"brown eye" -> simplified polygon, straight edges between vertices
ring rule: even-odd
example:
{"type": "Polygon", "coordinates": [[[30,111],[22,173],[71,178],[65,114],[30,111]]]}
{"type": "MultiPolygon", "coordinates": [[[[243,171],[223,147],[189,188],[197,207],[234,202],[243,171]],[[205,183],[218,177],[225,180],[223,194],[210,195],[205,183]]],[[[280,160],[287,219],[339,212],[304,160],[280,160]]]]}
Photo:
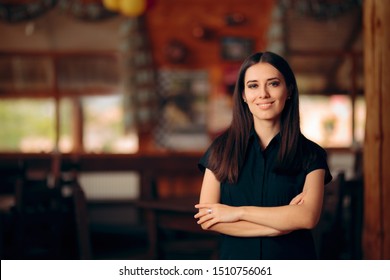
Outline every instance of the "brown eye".
{"type": "Polygon", "coordinates": [[[249,83],[248,88],[253,89],[258,87],[258,85],[256,84],[250,84],[249,83]]]}

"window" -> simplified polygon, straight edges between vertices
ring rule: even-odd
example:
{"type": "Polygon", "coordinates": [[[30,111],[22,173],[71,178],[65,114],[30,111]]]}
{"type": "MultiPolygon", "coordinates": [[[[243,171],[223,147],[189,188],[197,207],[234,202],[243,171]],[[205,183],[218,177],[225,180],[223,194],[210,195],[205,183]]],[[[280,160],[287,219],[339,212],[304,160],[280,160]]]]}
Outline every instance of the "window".
{"type": "Polygon", "coordinates": [[[301,130],[307,137],[321,145],[328,148],[337,147],[349,147],[356,143],[361,144],[364,139],[365,109],[364,97],[359,97],[355,103],[355,115],[353,118],[352,103],[351,98],[347,95],[337,95],[325,96],[317,95],[313,96],[305,95],[300,95],[301,130]],[[353,135],[353,125],[356,127],[353,135]]]}
{"type": "Polygon", "coordinates": [[[12,99],[0,100],[0,111],[2,127],[0,130],[0,149],[8,151],[35,152],[48,152],[54,149],[55,133],[55,122],[54,124],[55,109],[54,102],[49,99],[23,99],[12,99]]]}
{"type": "Polygon", "coordinates": [[[138,151],[138,137],[135,131],[125,131],[123,100],[124,93],[121,87],[121,81],[120,68],[118,56],[112,53],[72,53],[68,54],[48,53],[0,53],[0,113],[2,125],[0,132],[0,151],[49,153],[55,149],[58,141],[58,148],[62,153],[72,152],[117,153],[134,153],[138,151]],[[57,97],[59,101],[57,109],[56,103],[57,97]]]}
{"type": "Polygon", "coordinates": [[[84,97],[82,101],[82,105],[84,113],[83,120],[84,126],[83,130],[84,148],[85,152],[91,152],[100,153],[104,152],[115,153],[134,153],[138,151],[138,141],[137,134],[133,131],[126,131],[124,121],[123,98],[123,94],[116,94],[118,95],[90,97],[84,97]]]}

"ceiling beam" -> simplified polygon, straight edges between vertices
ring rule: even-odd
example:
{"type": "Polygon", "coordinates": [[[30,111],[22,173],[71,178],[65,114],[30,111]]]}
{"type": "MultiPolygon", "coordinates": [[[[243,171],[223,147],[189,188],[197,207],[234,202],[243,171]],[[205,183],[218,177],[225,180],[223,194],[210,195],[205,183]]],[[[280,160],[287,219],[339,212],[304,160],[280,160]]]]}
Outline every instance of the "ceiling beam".
{"type": "MultiPolygon", "coordinates": [[[[353,46],[356,41],[362,33],[363,28],[362,23],[362,9],[360,8],[355,18],[355,22],[351,31],[348,38],[345,41],[344,45],[342,49],[347,52],[352,51],[353,46]]],[[[344,60],[348,58],[344,56],[343,59],[336,59],[334,63],[329,69],[326,75],[325,74],[326,78],[327,84],[325,88],[328,89],[332,89],[336,87],[337,86],[333,83],[336,81],[336,77],[338,69],[340,68],[344,61],[344,60]]]]}

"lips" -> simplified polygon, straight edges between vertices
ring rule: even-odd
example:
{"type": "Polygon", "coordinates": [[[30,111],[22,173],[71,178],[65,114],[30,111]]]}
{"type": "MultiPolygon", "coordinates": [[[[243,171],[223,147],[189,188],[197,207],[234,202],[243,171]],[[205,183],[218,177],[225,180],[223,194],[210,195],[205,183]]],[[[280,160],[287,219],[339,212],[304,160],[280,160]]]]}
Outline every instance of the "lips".
{"type": "Polygon", "coordinates": [[[271,107],[274,102],[273,100],[273,102],[261,103],[256,104],[259,108],[263,109],[267,109],[267,108],[271,107]]]}

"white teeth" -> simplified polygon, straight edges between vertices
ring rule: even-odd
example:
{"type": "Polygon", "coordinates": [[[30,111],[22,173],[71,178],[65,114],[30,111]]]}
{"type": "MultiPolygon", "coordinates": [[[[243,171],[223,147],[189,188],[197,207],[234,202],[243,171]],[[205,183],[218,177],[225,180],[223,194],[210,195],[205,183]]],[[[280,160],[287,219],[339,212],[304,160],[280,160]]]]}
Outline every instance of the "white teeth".
{"type": "Polygon", "coordinates": [[[268,107],[273,103],[266,103],[264,104],[258,104],[259,107],[268,107]]]}

